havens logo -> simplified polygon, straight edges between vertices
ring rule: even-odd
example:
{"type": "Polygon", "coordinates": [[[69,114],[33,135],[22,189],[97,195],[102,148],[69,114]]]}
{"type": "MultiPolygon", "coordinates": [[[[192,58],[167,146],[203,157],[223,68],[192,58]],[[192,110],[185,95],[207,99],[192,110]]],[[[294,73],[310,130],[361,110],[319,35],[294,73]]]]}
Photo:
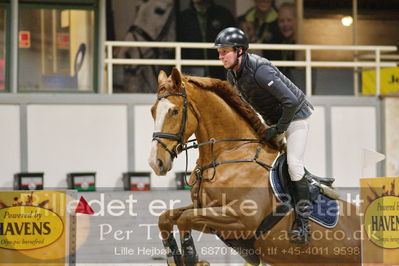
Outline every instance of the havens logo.
{"type": "Polygon", "coordinates": [[[35,206],[13,206],[0,209],[0,248],[22,250],[26,250],[39,248],[47,246],[53,243],[62,235],[64,228],[61,218],[55,213],[48,209],[35,206]]]}
{"type": "Polygon", "coordinates": [[[365,212],[364,223],[365,230],[370,241],[380,247],[388,249],[395,249],[399,248],[399,197],[395,195],[394,188],[394,184],[391,184],[392,190],[380,195],[373,189],[369,187],[376,198],[375,199],[369,198],[368,199],[370,203],[365,212]]]}

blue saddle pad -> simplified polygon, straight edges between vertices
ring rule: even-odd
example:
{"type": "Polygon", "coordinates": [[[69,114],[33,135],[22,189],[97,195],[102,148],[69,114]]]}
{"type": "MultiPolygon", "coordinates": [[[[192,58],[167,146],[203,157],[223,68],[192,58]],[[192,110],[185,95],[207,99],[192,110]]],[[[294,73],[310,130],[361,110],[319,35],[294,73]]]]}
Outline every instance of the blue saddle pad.
{"type": "MultiPolygon", "coordinates": [[[[310,218],[313,221],[325,227],[329,228],[333,228],[338,223],[339,217],[339,208],[338,201],[328,197],[323,194],[319,194],[316,199],[313,205],[313,209],[310,218]]],[[[279,156],[273,164],[273,168],[270,172],[270,180],[272,188],[276,196],[280,202],[284,202],[287,197],[287,193],[283,187],[281,183],[279,175],[280,175],[279,167],[275,164],[284,163],[286,162],[280,158],[282,156],[286,156],[283,154],[279,156]]]]}

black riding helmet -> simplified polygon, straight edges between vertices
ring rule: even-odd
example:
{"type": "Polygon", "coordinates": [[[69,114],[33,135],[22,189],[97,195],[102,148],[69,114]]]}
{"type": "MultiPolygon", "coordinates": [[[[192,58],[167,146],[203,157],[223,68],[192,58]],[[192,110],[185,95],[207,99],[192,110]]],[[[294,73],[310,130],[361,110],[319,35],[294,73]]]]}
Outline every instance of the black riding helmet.
{"type": "Polygon", "coordinates": [[[248,41],[248,39],[246,35],[241,29],[234,27],[228,27],[230,28],[226,28],[220,32],[217,36],[215,40],[214,46],[215,48],[224,47],[231,47],[235,50],[237,55],[235,63],[230,67],[228,68],[231,70],[235,68],[239,63],[239,57],[240,57],[245,54],[245,53],[249,46],[248,41]],[[239,47],[243,48],[241,53],[238,48],[241,48],[239,47]]]}
{"type": "Polygon", "coordinates": [[[234,27],[230,27],[223,29],[217,36],[214,45],[215,48],[222,47],[232,47],[236,48],[241,47],[243,48],[244,52],[248,49],[248,39],[246,35],[241,29],[234,27]]]}

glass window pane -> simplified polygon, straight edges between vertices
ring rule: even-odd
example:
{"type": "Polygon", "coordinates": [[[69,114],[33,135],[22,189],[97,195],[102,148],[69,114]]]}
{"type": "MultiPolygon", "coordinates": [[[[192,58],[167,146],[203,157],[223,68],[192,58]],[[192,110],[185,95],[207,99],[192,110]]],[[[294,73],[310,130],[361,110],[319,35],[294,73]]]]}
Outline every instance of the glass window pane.
{"type": "Polygon", "coordinates": [[[4,91],[5,89],[5,75],[6,69],[5,65],[6,53],[6,9],[4,8],[0,8],[0,91],[4,91]]]}
{"type": "Polygon", "coordinates": [[[19,17],[19,90],[25,91],[29,90],[46,91],[50,90],[61,91],[93,91],[93,63],[94,41],[94,10],[34,8],[25,8],[21,7],[19,17]]]}

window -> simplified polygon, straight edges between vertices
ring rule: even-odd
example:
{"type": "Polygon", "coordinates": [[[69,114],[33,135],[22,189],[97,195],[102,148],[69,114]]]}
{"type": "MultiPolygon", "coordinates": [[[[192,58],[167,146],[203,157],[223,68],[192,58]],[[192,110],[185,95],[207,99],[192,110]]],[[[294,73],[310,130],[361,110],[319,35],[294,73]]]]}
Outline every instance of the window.
{"type": "Polygon", "coordinates": [[[19,41],[18,58],[19,62],[18,83],[19,91],[94,91],[95,69],[95,27],[96,23],[94,8],[87,8],[64,6],[51,6],[29,5],[20,4],[19,15],[19,41]]]}
{"type": "Polygon", "coordinates": [[[6,87],[5,88],[6,72],[6,66],[5,61],[6,63],[6,58],[7,44],[6,46],[7,40],[7,32],[6,28],[7,22],[7,10],[5,6],[0,5],[0,91],[5,91],[6,87]]]}

